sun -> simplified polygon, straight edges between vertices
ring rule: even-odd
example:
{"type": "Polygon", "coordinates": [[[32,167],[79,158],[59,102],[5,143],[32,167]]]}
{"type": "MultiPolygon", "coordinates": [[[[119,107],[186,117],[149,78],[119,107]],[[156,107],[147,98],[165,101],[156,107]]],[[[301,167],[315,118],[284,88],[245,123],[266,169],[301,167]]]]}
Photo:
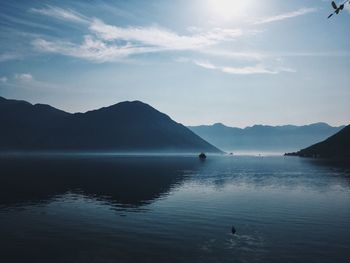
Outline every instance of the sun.
{"type": "Polygon", "coordinates": [[[224,19],[229,19],[244,16],[249,6],[250,5],[249,0],[207,0],[208,7],[210,11],[211,12],[215,15],[222,17],[224,19]]]}
{"type": "Polygon", "coordinates": [[[253,1],[255,0],[205,0],[206,4],[205,2],[206,8],[208,13],[217,20],[226,21],[234,20],[246,17],[248,17],[250,13],[251,9],[255,9],[255,7],[253,1]]]}

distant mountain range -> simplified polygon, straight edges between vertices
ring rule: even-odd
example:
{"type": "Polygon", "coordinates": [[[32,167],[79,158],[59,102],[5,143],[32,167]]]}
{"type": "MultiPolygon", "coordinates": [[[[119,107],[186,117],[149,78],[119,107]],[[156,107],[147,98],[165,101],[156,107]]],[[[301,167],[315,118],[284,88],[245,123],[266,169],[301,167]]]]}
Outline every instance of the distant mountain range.
{"type": "Polygon", "coordinates": [[[316,123],[302,126],[288,125],[279,126],[257,125],[251,127],[241,128],[229,127],[219,123],[212,125],[189,126],[189,128],[204,139],[223,150],[230,151],[266,151],[277,152],[296,151],[323,140],[341,130],[345,126],[337,127],[332,127],[325,123],[316,123]]]}
{"type": "Polygon", "coordinates": [[[292,155],[304,157],[330,158],[335,159],[343,159],[350,160],[350,124],[337,133],[323,141],[301,150],[297,152],[286,154],[287,155],[292,155]]]}
{"type": "Polygon", "coordinates": [[[70,151],[114,151],[171,152],[221,152],[220,150],[204,140],[183,125],[174,121],[168,116],[160,112],[148,105],[139,101],[123,102],[107,107],[82,113],[71,114],[42,103],[33,105],[25,101],[11,100],[0,97],[0,150],[10,151],[17,150],[70,151]]]}

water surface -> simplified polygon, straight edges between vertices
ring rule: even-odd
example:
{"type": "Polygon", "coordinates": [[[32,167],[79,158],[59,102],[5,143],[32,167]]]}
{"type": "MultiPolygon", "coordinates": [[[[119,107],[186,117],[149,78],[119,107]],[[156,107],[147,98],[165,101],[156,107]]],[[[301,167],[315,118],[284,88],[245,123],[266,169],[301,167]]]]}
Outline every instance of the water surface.
{"type": "Polygon", "coordinates": [[[44,156],[2,155],[0,159],[0,262],[348,262],[350,254],[350,171],[346,167],[316,160],[288,157],[212,156],[202,162],[195,156],[162,156],[50,155],[44,156]],[[230,234],[233,225],[237,231],[236,235],[230,234]]]}

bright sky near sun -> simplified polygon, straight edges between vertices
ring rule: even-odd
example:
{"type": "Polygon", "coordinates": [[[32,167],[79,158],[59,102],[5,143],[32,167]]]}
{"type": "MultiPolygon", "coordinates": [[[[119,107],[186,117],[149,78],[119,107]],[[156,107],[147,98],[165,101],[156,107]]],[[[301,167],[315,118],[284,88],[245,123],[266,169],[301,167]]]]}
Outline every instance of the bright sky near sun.
{"type": "Polygon", "coordinates": [[[185,125],[209,124],[219,122],[232,126],[244,127],[256,124],[305,124],[322,121],[335,125],[350,124],[350,5],[338,15],[326,18],[333,11],[329,0],[295,0],[291,1],[273,0],[207,0],[89,1],[69,1],[65,0],[37,1],[0,1],[0,97],[26,100],[33,103],[45,103],[70,112],[85,111],[127,100],[140,100],[149,104],[185,125]]]}

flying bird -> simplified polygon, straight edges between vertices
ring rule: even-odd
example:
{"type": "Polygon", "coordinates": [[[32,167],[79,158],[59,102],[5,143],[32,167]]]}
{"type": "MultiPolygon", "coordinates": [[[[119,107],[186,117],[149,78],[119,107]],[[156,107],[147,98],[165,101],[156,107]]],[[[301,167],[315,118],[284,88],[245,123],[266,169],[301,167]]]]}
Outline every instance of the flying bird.
{"type": "Polygon", "coordinates": [[[338,7],[337,5],[333,0],[332,3],[331,2],[333,8],[334,8],[335,11],[328,16],[328,19],[334,15],[335,14],[339,14],[339,12],[343,10],[345,6],[346,3],[350,2],[350,0],[348,0],[346,1],[340,5],[338,7]]]}

